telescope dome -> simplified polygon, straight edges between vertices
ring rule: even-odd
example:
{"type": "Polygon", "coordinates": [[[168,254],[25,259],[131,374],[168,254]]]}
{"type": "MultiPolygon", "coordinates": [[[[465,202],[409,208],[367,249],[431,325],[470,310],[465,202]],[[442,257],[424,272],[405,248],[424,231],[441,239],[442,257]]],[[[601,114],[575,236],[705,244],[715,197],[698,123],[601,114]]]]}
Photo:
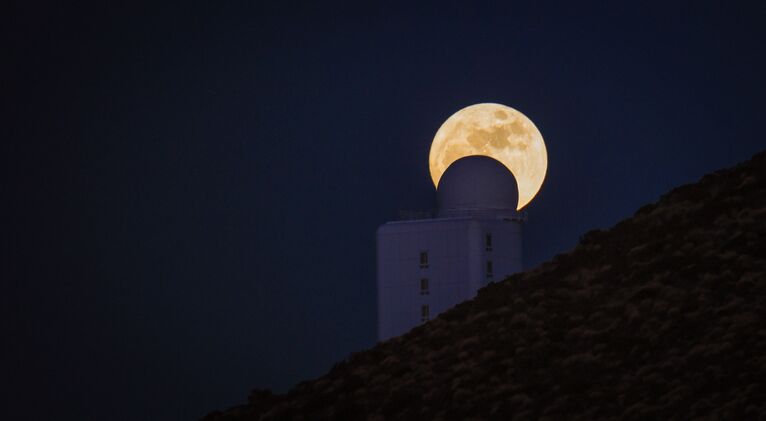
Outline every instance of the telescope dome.
{"type": "Polygon", "coordinates": [[[487,211],[511,211],[515,214],[518,198],[517,184],[513,175],[505,166],[495,159],[484,156],[468,156],[455,161],[447,169],[440,180],[437,192],[437,200],[440,216],[448,216],[487,211]]]}

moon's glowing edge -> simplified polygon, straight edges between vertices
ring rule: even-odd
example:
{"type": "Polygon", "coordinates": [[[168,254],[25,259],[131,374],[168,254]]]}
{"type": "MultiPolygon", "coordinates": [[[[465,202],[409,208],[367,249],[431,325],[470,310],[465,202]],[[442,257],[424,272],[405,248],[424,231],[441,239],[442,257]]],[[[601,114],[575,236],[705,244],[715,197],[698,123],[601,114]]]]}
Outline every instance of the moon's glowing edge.
{"type": "Polygon", "coordinates": [[[480,103],[463,108],[452,115],[442,124],[434,137],[429,155],[429,170],[434,186],[438,189],[439,182],[446,169],[456,160],[470,156],[486,156],[499,162],[514,175],[518,191],[517,211],[523,209],[538,194],[547,173],[547,151],[540,131],[529,118],[519,111],[505,105],[493,103],[480,103]],[[470,137],[477,135],[487,138],[481,146],[471,145],[470,137]],[[499,131],[504,137],[493,137],[488,130],[499,131]],[[439,163],[438,157],[447,154],[447,149],[451,153],[439,163]],[[488,123],[487,118],[493,120],[488,123]],[[490,140],[495,142],[490,145],[490,140]]]}

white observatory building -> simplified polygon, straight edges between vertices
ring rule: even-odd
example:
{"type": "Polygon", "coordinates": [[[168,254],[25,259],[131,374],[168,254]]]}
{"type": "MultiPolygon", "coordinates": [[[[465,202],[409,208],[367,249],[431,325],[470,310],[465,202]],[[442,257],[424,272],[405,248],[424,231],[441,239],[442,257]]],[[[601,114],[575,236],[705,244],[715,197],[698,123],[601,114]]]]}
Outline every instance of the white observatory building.
{"type": "MultiPolygon", "coordinates": [[[[463,301],[473,298],[479,289],[493,281],[499,281],[522,270],[522,232],[523,214],[516,210],[519,200],[519,184],[506,163],[501,162],[502,155],[476,151],[480,153],[459,157],[450,163],[437,182],[437,210],[426,218],[394,221],[383,224],[377,231],[377,272],[378,340],[382,341],[403,334],[463,301]]],[[[454,118],[468,107],[450,118],[454,118]]],[[[497,106],[499,104],[478,104],[497,106]]],[[[544,158],[547,166],[547,154],[544,158]]]]}

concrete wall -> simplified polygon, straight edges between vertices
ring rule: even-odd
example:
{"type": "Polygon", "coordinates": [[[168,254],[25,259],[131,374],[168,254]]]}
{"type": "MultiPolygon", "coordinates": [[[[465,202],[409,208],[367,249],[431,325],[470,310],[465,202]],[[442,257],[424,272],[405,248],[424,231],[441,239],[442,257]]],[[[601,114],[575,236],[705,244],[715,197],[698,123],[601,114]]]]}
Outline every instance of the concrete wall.
{"type": "Polygon", "coordinates": [[[422,322],[421,311],[423,305],[429,305],[429,319],[461,302],[474,297],[479,289],[491,281],[499,281],[509,275],[522,270],[521,251],[521,224],[517,221],[502,219],[480,219],[464,217],[391,222],[381,225],[377,234],[378,339],[383,340],[405,333],[422,322]],[[421,294],[421,278],[429,279],[428,295],[421,294]],[[428,252],[428,267],[420,267],[420,252],[428,252]],[[492,251],[486,250],[486,234],[492,234],[492,251]],[[493,264],[493,277],[487,277],[487,263],[490,259],[493,264]]]}

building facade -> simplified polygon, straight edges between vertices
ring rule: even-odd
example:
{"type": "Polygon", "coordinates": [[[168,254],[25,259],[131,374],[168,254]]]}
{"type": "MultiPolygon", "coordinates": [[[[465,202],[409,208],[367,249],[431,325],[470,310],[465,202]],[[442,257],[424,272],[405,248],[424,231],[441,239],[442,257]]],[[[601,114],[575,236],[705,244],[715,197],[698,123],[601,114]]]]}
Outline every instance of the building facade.
{"type": "Polygon", "coordinates": [[[522,217],[515,209],[517,201],[515,178],[503,165],[491,158],[479,156],[472,156],[455,161],[445,173],[437,189],[438,211],[434,218],[389,222],[378,228],[377,239],[378,339],[382,341],[405,333],[414,327],[431,319],[461,302],[473,298],[479,289],[491,282],[501,280],[512,274],[522,270],[522,217]]]}

